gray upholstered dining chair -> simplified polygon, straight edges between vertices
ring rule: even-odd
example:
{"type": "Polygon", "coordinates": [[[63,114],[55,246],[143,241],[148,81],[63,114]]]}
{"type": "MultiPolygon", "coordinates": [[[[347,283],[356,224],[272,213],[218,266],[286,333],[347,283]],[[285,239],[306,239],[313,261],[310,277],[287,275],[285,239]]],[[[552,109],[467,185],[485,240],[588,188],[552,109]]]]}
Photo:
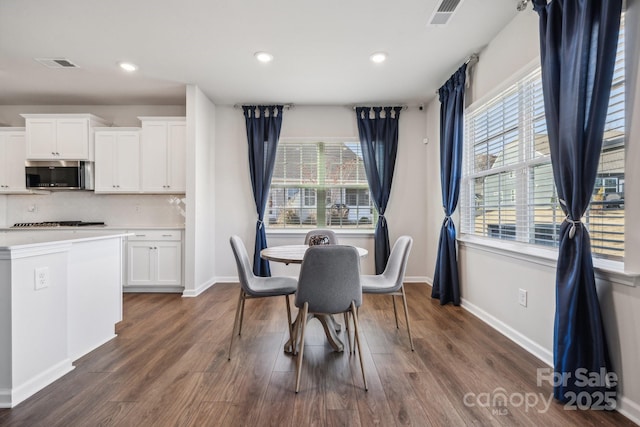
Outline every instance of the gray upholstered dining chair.
{"type": "Polygon", "coordinates": [[[313,237],[320,236],[326,236],[329,244],[339,244],[338,239],[334,231],[329,229],[315,229],[308,232],[305,237],[304,244],[309,244],[313,237]]]}
{"type": "Polygon", "coordinates": [[[396,326],[399,330],[397,309],[396,307],[395,296],[401,296],[404,308],[406,324],[408,332],[411,350],[414,351],[414,347],[412,337],[405,293],[403,283],[407,262],[412,245],[413,239],[409,236],[400,236],[396,241],[392,249],[385,269],[381,275],[362,275],[361,278],[362,289],[363,293],[374,294],[389,294],[392,298],[396,326]]]}
{"type": "Polygon", "coordinates": [[[299,390],[300,378],[304,349],[304,340],[307,317],[308,313],[326,315],[346,313],[345,319],[349,320],[349,315],[353,318],[354,330],[365,390],[368,390],[365,374],[360,342],[357,309],[362,304],[362,292],[360,282],[359,253],[353,246],[331,245],[319,245],[310,247],[305,253],[300,272],[295,300],[295,305],[300,309],[296,321],[296,329],[300,330],[298,343],[299,348],[296,371],[296,394],[299,390]]]}
{"type": "Polygon", "coordinates": [[[230,242],[236,262],[239,280],[241,286],[231,338],[228,359],[230,360],[235,335],[237,330],[237,334],[241,335],[242,324],[246,299],[267,297],[284,296],[286,300],[287,315],[290,340],[293,336],[289,295],[294,294],[297,288],[297,282],[296,278],[290,277],[259,277],[254,275],[248,255],[244,244],[238,236],[235,235],[230,237],[230,242]]]}

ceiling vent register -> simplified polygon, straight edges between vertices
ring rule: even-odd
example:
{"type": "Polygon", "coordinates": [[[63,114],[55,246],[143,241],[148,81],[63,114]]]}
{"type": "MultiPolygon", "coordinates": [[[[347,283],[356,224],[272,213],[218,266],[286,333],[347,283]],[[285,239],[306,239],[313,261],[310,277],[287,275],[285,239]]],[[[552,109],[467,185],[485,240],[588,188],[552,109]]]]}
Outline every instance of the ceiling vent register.
{"type": "Polygon", "coordinates": [[[435,26],[447,24],[450,19],[453,15],[462,1],[463,0],[442,0],[432,15],[429,21],[429,25],[435,25],[435,26]]]}
{"type": "Polygon", "coordinates": [[[36,61],[49,68],[80,68],[76,64],[67,59],[63,58],[35,58],[36,61]]]}

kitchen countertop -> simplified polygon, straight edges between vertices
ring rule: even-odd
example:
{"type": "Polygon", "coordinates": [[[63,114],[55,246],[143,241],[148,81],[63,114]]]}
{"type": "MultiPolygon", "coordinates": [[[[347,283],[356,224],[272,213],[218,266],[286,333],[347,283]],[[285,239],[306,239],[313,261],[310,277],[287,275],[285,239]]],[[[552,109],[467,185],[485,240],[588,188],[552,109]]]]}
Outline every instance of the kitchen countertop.
{"type": "Polygon", "coordinates": [[[174,229],[185,230],[185,225],[164,225],[152,226],[118,225],[109,225],[107,226],[65,226],[43,227],[0,227],[0,232],[4,232],[9,231],[13,232],[22,231],[28,232],[35,231],[95,231],[120,230],[157,230],[174,229]]]}
{"type": "MultiPolygon", "coordinates": [[[[38,233],[34,233],[24,230],[18,230],[10,232],[4,232],[0,233],[0,250],[27,249],[40,246],[53,244],[68,243],[114,238],[115,237],[125,237],[131,235],[132,233],[119,232],[115,230],[109,231],[103,229],[102,231],[92,230],[86,230],[88,232],[78,233],[74,230],[65,230],[53,231],[49,229],[38,233]]],[[[70,229],[74,227],[67,227],[70,229]]]]}

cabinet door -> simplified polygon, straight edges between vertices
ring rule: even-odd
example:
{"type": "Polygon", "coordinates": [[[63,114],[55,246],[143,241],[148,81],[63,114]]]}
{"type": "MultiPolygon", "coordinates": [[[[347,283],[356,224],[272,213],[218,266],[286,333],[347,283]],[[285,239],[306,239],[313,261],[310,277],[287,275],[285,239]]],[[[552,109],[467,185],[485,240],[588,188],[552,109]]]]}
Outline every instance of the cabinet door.
{"type": "Polygon", "coordinates": [[[168,183],[167,176],[168,145],[167,126],[166,122],[147,122],[142,124],[141,149],[141,187],[142,191],[151,192],[166,192],[168,183]]]}
{"type": "Polygon", "coordinates": [[[186,126],[184,122],[169,122],[167,128],[169,144],[168,165],[169,169],[168,174],[168,190],[172,192],[186,192],[186,126]]]}
{"type": "Polygon", "coordinates": [[[57,158],[56,154],[56,123],[55,119],[26,119],[26,126],[27,159],[52,159],[57,158]]]}
{"type": "Polygon", "coordinates": [[[25,137],[24,132],[8,132],[0,137],[0,166],[2,170],[0,172],[0,191],[5,192],[12,192],[26,190],[25,179],[25,160],[26,156],[25,137]]]}
{"type": "Polygon", "coordinates": [[[156,272],[157,284],[166,285],[181,285],[181,242],[171,241],[169,242],[154,242],[153,246],[156,260],[156,272]]]}
{"type": "Polygon", "coordinates": [[[57,119],[56,134],[57,147],[56,152],[58,153],[56,157],[60,159],[79,160],[89,160],[89,124],[87,119],[78,119],[70,118],[68,119],[57,119]]]}
{"type": "Polygon", "coordinates": [[[148,285],[153,283],[154,277],[154,273],[155,261],[153,257],[155,254],[153,250],[153,242],[145,241],[141,241],[137,242],[128,242],[128,266],[127,285],[148,285]]]}
{"type": "Polygon", "coordinates": [[[118,134],[116,143],[117,147],[115,161],[115,171],[117,190],[121,192],[136,192],[140,190],[140,148],[139,146],[140,136],[138,132],[123,132],[118,134]]]}
{"type": "Polygon", "coordinates": [[[112,192],[116,190],[115,166],[116,156],[116,134],[113,132],[95,132],[95,192],[112,192]]]}

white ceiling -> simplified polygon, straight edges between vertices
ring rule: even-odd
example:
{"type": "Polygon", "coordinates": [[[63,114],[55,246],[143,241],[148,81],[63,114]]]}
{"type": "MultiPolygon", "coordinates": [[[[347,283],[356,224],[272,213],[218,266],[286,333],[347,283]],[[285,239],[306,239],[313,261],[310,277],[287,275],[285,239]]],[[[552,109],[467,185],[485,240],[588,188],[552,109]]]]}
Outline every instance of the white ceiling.
{"type": "Polygon", "coordinates": [[[440,1],[434,0],[119,0],[0,0],[0,105],[185,104],[185,84],[196,84],[215,104],[260,103],[289,103],[309,105],[398,104],[418,105],[432,98],[436,89],[452,74],[471,53],[478,52],[516,15],[516,0],[463,0],[446,26],[429,26],[429,19],[440,1]],[[79,65],[78,69],[48,69],[33,58],[65,58],[79,65]],[[116,65],[124,59],[140,66],[136,74],[124,74],[116,65]],[[257,51],[268,51],[276,58],[269,64],[258,63],[252,55],[257,51]],[[368,58],[375,51],[388,52],[388,60],[382,64],[372,64],[368,58]]]}

